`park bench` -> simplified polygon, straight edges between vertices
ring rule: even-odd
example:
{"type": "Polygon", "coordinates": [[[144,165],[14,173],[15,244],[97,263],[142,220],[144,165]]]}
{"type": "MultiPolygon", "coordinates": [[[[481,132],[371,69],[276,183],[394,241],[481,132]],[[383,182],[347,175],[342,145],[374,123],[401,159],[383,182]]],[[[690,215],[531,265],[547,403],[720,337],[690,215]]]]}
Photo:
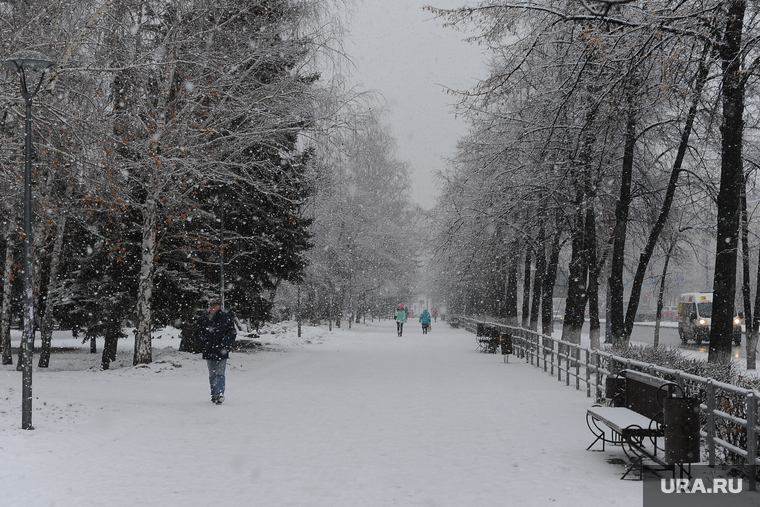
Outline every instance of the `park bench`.
{"type": "Polygon", "coordinates": [[[479,352],[495,354],[500,346],[500,332],[498,328],[494,326],[490,326],[479,322],[476,329],[476,341],[479,352]]]}
{"type": "MultiPolygon", "coordinates": [[[[694,452],[694,438],[685,438],[680,434],[672,439],[669,450],[668,446],[663,407],[668,404],[666,400],[691,401],[682,397],[682,392],[677,384],[637,371],[625,370],[617,377],[607,377],[606,389],[607,406],[595,406],[587,410],[587,425],[595,437],[594,441],[586,448],[590,450],[596,443],[601,442],[603,452],[606,444],[620,445],[630,462],[621,480],[633,471],[638,472],[638,479],[642,478],[644,468],[658,465],[667,469],[679,464],[682,468],[684,462],[699,462],[698,411],[698,404],[696,421],[686,421],[692,426],[696,422],[696,452],[694,452]],[[660,438],[664,442],[664,446],[659,446],[660,438]],[[675,449],[673,445],[684,448],[675,449]]],[[[680,422],[671,426],[674,430],[683,426],[680,422]]],[[[681,417],[675,410],[671,410],[671,414],[681,417]]],[[[676,407],[675,403],[669,405],[676,407]]]]}

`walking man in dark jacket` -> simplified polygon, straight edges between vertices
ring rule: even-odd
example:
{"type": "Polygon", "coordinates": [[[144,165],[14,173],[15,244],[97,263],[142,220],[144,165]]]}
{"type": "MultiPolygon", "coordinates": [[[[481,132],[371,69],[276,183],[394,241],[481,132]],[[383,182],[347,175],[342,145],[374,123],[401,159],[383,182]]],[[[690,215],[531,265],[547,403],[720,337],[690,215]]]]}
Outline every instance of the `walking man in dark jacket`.
{"type": "Polygon", "coordinates": [[[225,372],[227,359],[229,355],[229,348],[236,338],[236,328],[230,315],[221,309],[221,302],[213,299],[210,303],[209,312],[199,318],[194,333],[194,339],[203,346],[202,357],[207,361],[212,403],[222,404],[224,400],[225,384],[225,372]]]}

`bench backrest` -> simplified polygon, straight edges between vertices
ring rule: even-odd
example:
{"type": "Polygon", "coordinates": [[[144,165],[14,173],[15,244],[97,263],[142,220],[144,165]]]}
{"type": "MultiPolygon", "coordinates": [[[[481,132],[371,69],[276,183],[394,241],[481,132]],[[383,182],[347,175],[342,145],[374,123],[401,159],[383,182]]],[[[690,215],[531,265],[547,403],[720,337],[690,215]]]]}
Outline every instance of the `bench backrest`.
{"type": "Polygon", "coordinates": [[[625,407],[652,419],[662,422],[662,414],[664,398],[671,397],[675,397],[678,387],[675,383],[671,382],[640,372],[629,370],[622,373],[625,378],[625,407]]]}

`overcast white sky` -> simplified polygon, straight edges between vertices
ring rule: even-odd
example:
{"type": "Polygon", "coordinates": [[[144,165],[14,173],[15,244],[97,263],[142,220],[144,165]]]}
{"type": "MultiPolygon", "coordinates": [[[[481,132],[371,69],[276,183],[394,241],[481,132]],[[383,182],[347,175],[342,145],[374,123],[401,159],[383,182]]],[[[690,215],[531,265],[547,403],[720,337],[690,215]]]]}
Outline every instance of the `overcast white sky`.
{"type": "Polygon", "coordinates": [[[350,33],[345,48],[356,64],[349,80],[369,90],[377,90],[387,101],[392,132],[398,143],[398,158],[410,163],[414,188],[412,192],[414,202],[427,209],[432,207],[439,192],[434,174],[444,166],[444,158],[454,155],[457,140],[466,133],[467,126],[463,119],[455,119],[452,111],[456,98],[445,93],[445,87],[456,89],[469,89],[485,76],[485,60],[480,48],[462,41],[466,34],[442,26],[442,21],[433,19],[432,14],[421,9],[426,5],[447,8],[459,7],[467,4],[467,0],[356,0],[355,11],[349,24],[350,33]]]}

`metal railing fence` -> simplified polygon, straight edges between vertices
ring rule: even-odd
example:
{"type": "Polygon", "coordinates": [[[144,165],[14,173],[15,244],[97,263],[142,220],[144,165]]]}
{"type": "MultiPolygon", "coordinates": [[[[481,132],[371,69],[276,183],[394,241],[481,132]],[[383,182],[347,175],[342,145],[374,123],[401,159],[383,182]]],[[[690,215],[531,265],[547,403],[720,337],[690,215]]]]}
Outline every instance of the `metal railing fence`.
{"type": "Polygon", "coordinates": [[[758,460],[758,437],[760,433],[757,414],[759,392],[677,370],[620,356],[601,350],[592,350],[583,346],[553,338],[525,328],[455,316],[453,321],[471,332],[476,333],[478,324],[499,329],[501,334],[511,336],[513,354],[528,363],[542,369],[568,386],[573,385],[578,390],[585,390],[586,396],[601,401],[605,398],[605,378],[626,369],[636,369],[675,382],[687,396],[699,397],[700,401],[700,433],[703,439],[702,447],[709,466],[716,466],[716,453],[722,452],[726,462],[733,456],[741,457],[746,465],[751,490],[756,491],[756,475],[758,460]]]}

